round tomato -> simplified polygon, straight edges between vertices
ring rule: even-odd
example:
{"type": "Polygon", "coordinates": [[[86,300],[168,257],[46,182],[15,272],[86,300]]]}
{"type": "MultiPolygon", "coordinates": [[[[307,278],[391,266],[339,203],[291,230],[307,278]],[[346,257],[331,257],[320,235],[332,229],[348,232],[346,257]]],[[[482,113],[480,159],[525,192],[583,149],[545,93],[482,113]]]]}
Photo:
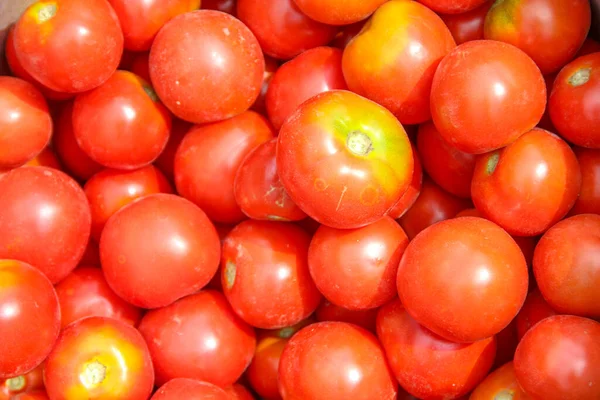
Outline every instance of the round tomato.
{"type": "Polygon", "coordinates": [[[513,362],[508,362],[493,372],[480,383],[470,396],[469,400],[488,400],[492,399],[497,400],[507,399],[512,400],[532,400],[523,390],[517,381],[513,362]]]}
{"type": "Polygon", "coordinates": [[[428,7],[437,12],[445,14],[459,14],[467,12],[476,8],[488,0],[417,0],[424,4],[428,7]]]}
{"type": "Polygon", "coordinates": [[[600,214],[600,149],[596,150],[591,149],[575,148],[574,150],[578,160],[582,176],[582,181],[580,193],[570,213],[574,215],[587,213],[596,214],[600,214]]]}
{"type": "Polygon", "coordinates": [[[160,387],[150,400],[172,400],[193,399],[202,400],[200,399],[221,400],[231,400],[230,395],[223,389],[210,383],[186,378],[177,378],[171,380],[160,387]]]}
{"type": "Polygon", "coordinates": [[[174,163],[177,150],[181,142],[193,125],[191,123],[175,118],[172,122],[172,126],[168,142],[160,156],[155,160],[154,164],[168,177],[170,181],[174,181],[174,163]]]}
{"type": "Polygon", "coordinates": [[[375,332],[376,319],[378,310],[378,308],[356,310],[352,310],[341,307],[325,300],[320,305],[315,312],[315,317],[317,321],[323,322],[336,321],[350,323],[364,328],[372,332],[375,332]]]}
{"type": "Polygon", "coordinates": [[[293,0],[301,11],[314,20],[331,25],[348,25],[368,18],[376,9],[388,0],[293,0]]]}
{"type": "Polygon", "coordinates": [[[411,143],[412,152],[414,164],[412,179],[408,188],[393,207],[388,211],[387,215],[394,219],[400,219],[415,203],[420,194],[423,181],[423,172],[419,155],[415,146],[411,143]]]}
{"type": "Polygon", "coordinates": [[[534,287],[528,294],[525,302],[515,320],[518,337],[519,342],[522,339],[526,332],[542,320],[546,318],[557,314],[546,301],[538,289],[534,287]]]}
{"type": "Polygon", "coordinates": [[[43,374],[43,363],[25,374],[4,380],[4,383],[0,378],[0,400],[13,400],[20,393],[36,391],[44,389],[43,374]]]}
{"type": "Polygon", "coordinates": [[[440,15],[443,20],[450,31],[456,43],[461,44],[470,41],[484,39],[484,22],[487,14],[490,8],[493,4],[495,0],[485,0],[485,3],[475,9],[457,14],[444,14],[440,15]]]}
{"type": "Polygon", "coordinates": [[[266,102],[266,97],[270,83],[275,73],[279,67],[279,62],[276,60],[268,56],[265,56],[265,71],[263,75],[263,82],[261,88],[260,94],[251,108],[253,110],[263,115],[267,115],[266,102]]]}

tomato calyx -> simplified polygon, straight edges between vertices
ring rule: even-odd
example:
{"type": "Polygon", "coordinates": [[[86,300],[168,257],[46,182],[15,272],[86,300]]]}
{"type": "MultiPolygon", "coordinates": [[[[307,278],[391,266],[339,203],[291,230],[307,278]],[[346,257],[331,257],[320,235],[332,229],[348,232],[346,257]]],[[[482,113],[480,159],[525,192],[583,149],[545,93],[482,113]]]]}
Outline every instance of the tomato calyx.
{"type": "Polygon", "coordinates": [[[56,15],[58,8],[56,3],[52,2],[45,3],[40,3],[34,8],[33,13],[37,22],[39,23],[43,23],[51,19],[56,15]]]}
{"type": "Polygon", "coordinates": [[[12,392],[16,392],[20,391],[24,389],[26,385],[26,381],[24,377],[22,375],[20,376],[15,377],[8,379],[7,379],[5,383],[7,388],[12,392]]]}
{"type": "Polygon", "coordinates": [[[236,274],[236,267],[235,263],[231,261],[227,261],[226,264],[224,273],[225,279],[225,283],[228,289],[232,288],[235,282],[236,274]]]}
{"type": "Polygon", "coordinates": [[[144,91],[150,98],[153,102],[158,102],[159,100],[159,98],[155,91],[149,84],[145,83],[143,85],[143,89],[144,91]]]}
{"type": "Polygon", "coordinates": [[[80,379],[83,385],[87,388],[93,388],[98,386],[105,380],[107,372],[107,367],[98,360],[93,360],[90,362],[85,364],[82,372],[80,375],[80,379]]]}
{"type": "Polygon", "coordinates": [[[349,133],[347,137],[346,144],[347,148],[354,154],[360,156],[365,156],[374,150],[372,141],[370,137],[366,134],[360,131],[356,130],[349,133]]]}
{"type": "Polygon", "coordinates": [[[500,155],[497,151],[495,153],[489,156],[486,166],[486,172],[488,175],[492,175],[494,173],[499,161],[500,155]]]}
{"type": "Polygon", "coordinates": [[[569,85],[574,86],[572,87],[577,87],[581,86],[585,84],[589,81],[591,74],[591,69],[592,68],[589,67],[585,68],[581,68],[576,71],[569,77],[568,81],[569,85]]]}

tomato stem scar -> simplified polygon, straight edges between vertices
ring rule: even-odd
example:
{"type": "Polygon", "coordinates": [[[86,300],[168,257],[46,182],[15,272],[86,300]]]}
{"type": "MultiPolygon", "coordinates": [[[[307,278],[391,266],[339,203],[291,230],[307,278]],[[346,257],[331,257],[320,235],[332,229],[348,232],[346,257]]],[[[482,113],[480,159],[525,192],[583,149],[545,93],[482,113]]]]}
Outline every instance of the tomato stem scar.
{"type": "Polygon", "coordinates": [[[589,81],[591,74],[591,68],[587,67],[589,68],[582,68],[577,70],[576,72],[572,74],[568,81],[568,82],[571,86],[576,87],[583,85],[589,81]]]}
{"type": "Polygon", "coordinates": [[[279,334],[278,336],[285,339],[289,338],[295,333],[295,329],[292,327],[288,327],[280,329],[279,334]]]}
{"type": "Polygon", "coordinates": [[[97,360],[93,360],[85,365],[84,369],[80,377],[81,381],[85,387],[89,388],[98,386],[99,384],[103,382],[106,377],[106,373],[107,367],[103,364],[97,360]]]}
{"type": "Polygon", "coordinates": [[[504,390],[503,391],[495,395],[494,400],[513,400],[514,396],[514,394],[512,391],[504,390]]]}
{"type": "Polygon", "coordinates": [[[236,275],[236,267],[235,263],[231,261],[227,261],[224,273],[225,273],[225,282],[228,289],[229,289],[234,286],[236,275]]]}
{"type": "Polygon", "coordinates": [[[9,390],[12,391],[19,391],[23,389],[25,387],[26,383],[25,378],[22,376],[18,376],[13,378],[7,379],[6,384],[9,390]]]}
{"type": "Polygon", "coordinates": [[[57,9],[57,5],[54,3],[50,3],[44,5],[40,7],[37,13],[38,21],[41,22],[45,22],[51,19],[56,15],[57,9]]]}
{"type": "Polygon", "coordinates": [[[360,131],[353,131],[348,134],[346,144],[349,150],[353,153],[360,156],[364,156],[374,150],[372,142],[368,135],[360,131]]]}
{"type": "Polygon", "coordinates": [[[496,168],[499,161],[500,154],[497,152],[493,154],[492,154],[488,160],[487,162],[486,169],[487,174],[489,175],[493,174],[496,168]]]}

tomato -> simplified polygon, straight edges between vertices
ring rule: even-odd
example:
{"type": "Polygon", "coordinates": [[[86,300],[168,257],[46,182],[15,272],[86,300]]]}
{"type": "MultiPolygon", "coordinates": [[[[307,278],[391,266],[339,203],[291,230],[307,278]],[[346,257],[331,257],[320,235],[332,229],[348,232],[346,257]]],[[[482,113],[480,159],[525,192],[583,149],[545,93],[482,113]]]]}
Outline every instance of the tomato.
{"type": "Polygon", "coordinates": [[[27,392],[35,391],[44,389],[43,374],[43,363],[25,374],[4,380],[4,383],[0,378],[0,400],[12,400],[17,394],[27,392]]]}
{"type": "Polygon", "coordinates": [[[400,219],[415,203],[420,194],[423,181],[423,172],[418,152],[413,143],[411,143],[414,165],[412,179],[408,188],[393,207],[387,213],[392,219],[400,219]]]}
{"type": "Polygon", "coordinates": [[[206,381],[222,387],[233,384],[242,374],[251,361],[255,349],[256,339],[253,329],[239,318],[233,311],[222,294],[211,289],[191,295],[162,308],[149,311],[142,319],[139,329],[148,344],[155,368],[157,384],[162,384],[173,378],[191,378],[206,381]]]}
{"type": "Polygon", "coordinates": [[[331,47],[318,47],[307,51],[299,55],[292,60],[284,64],[275,72],[269,86],[266,97],[266,105],[269,118],[275,129],[279,130],[283,124],[303,102],[320,93],[336,89],[343,90],[347,89],[342,70],[342,51],[331,47]]]}
{"type": "Polygon", "coordinates": [[[555,80],[548,104],[550,116],[560,135],[568,141],[579,146],[600,149],[600,53],[594,53],[579,58],[570,63],[562,69],[555,80]]]}
{"type": "Polygon", "coordinates": [[[470,41],[484,39],[484,24],[486,16],[490,8],[493,4],[495,0],[485,0],[485,2],[473,10],[456,14],[444,14],[440,15],[443,20],[450,31],[456,43],[461,44],[470,41]]]}
{"type": "Polygon", "coordinates": [[[35,157],[45,148],[49,141],[52,133],[52,121],[47,104],[42,94],[31,84],[19,78],[0,76],[0,169],[8,169],[21,166],[35,157]]]}
{"type": "Polygon", "coordinates": [[[375,324],[378,308],[358,310],[350,310],[336,305],[326,300],[324,300],[315,312],[315,317],[317,321],[325,322],[334,321],[345,322],[360,326],[372,332],[375,332],[375,324]]]}
{"type": "Polygon", "coordinates": [[[220,242],[214,227],[203,211],[187,200],[171,194],[155,194],[146,196],[130,204],[119,211],[109,219],[102,233],[100,244],[101,263],[107,282],[115,293],[131,304],[145,308],[163,307],[202,288],[211,280],[218,268],[220,252],[220,242]]]}
{"type": "Polygon", "coordinates": [[[63,171],[62,165],[61,164],[53,150],[52,150],[50,146],[44,148],[37,156],[28,161],[25,165],[28,166],[37,166],[48,167],[63,171]]]}
{"type": "Polygon", "coordinates": [[[28,263],[42,271],[53,283],[60,281],[74,269],[84,253],[90,234],[91,219],[89,206],[83,190],[69,176],[53,168],[41,167],[22,167],[11,171],[0,178],[0,252],[0,258],[17,259],[28,263]]]}
{"type": "Polygon", "coordinates": [[[342,322],[320,322],[303,328],[290,339],[281,356],[279,367],[279,382],[281,395],[285,399],[339,400],[351,398],[355,400],[370,399],[395,399],[397,394],[397,385],[387,364],[384,352],[374,335],[360,327],[342,322]]]}
{"type": "Polygon", "coordinates": [[[496,370],[486,377],[484,381],[480,383],[470,396],[469,400],[511,399],[512,400],[529,400],[531,399],[522,389],[517,381],[513,362],[509,362],[496,370]]]}
{"type": "Polygon", "coordinates": [[[600,52],[600,42],[588,37],[589,38],[586,38],[578,52],[574,58],[582,57],[582,56],[598,52],[600,52]]]}
{"type": "Polygon", "coordinates": [[[522,308],[515,320],[519,342],[522,339],[526,332],[542,320],[546,318],[557,314],[546,301],[538,289],[536,288],[530,291],[522,308]]]}
{"type": "Polygon", "coordinates": [[[49,397],[53,399],[75,398],[80,399],[112,399],[147,400],[152,391],[154,380],[152,361],[147,347],[140,333],[133,327],[115,319],[102,317],[89,317],[74,322],[63,330],[54,348],[46,361],[44,372],[44,379],[49,397]]]}
{"type": "Polygon", "coordinates": [[[309,17],[315,20],[326,24],[335,25],[347,25],[361,21],[367,18],[379,7],[388,0],[328,0],[324,1],[320,0],[293,0],[299,9],[309,17]]]}
{"type": "Polygon", "coordinates": [[[297,221],[306,218],[306,214],[290,199],[279,178],[276,165],[276,151],[277,139],[273,139],[258,146],[248,154],[237,170],[234,183],[234,193],[236,202],[244,214],[252,219],[280,221],[297,221]]]}
{"type": "Polygon", "coordinates": [[[290,59],[307,50],[312,48],[326,45],[334,38],[337,32],[336,27],[320,23],[303,14],[293,0],[237,0],[237,15],[240,20],[249,27],[256,36],[264,53],[272,57],[285,60],[290,59]]]}
{"type": "Polygon", "coordinates": [[[534,0],[526,1],[510,0],[496,2],[489,12],[486,18],[484,35],[486,39],[502,41],[516,46],[527,53],[536,63],[543,74],[549,74],[557,71],[573,58],[583,43],[590,28],[591,14],[589,0],[575,0],[567,2],[563,0],[534,0]]]}
{"type": "Polygon", "coordinates": [[[179,118],[196,123],[207,123],[226,119],[237,115],[250,108],[260,93],[264,71],[264,61],[258,41],[247,27],[234,17],[218,11],[200,10],[179,15],[168,22],[160,31],[154,41],[150,52],[149,67],[153,85],[159,97],[170,110],[179,118]]]}
{"type": "Polygon", "coordinates": [[[230,14],[234,16],[236,15],[236,0],[202,0],[201,5],[203,9],[209,9],[221,11],[230,14]]]}
{"type": "Polygon", "coordinates": [[[60,328],[60,310],[57,295],[50,281],[38,270],[23,262],[12,260],[0,260],[0,337],[2,337],[2,351],[0,355],[0,378],[8,378],[17,377],[32,370],[42,363],[51,350],[58,336],[60,328]]]}
{"type": "Polygon", "coordinates": [[[424,4],[431,9],[437,12],[445,14],[458,14],[467,12],[476,8],[488,0],[417,0],[424,4]]]}
{"type": "Polygon", "coordinates": [[[396,297],[396,278],[398,265],[409,240],[405,233],[396,221],[387,216],[365,227],[349,230],[342,230],[321,226],[312,238],[308,254],[308,260],[310,273],[318,289],[330,302],[349,309],[366,309],[379,307],[396,297]]]}
{"type": "MultiPolygon", "coordinates": [[[[225,392],[230,396],[229,400],[255,400],[254,396],[251,393],[246,387],[240,384],[235,384],[225,388],[225,392]]],[[[179,400],[178,398],[174,400],[179,400]]]]}
{"type": "Polygon", "coordinates": [[[377,317],[377,335],[383,346],[391,368],[402,387],[415,397],[430,399],[455,398],[468,393],[485,377],[493,363],[496,350],[496,342],[494,336],[471,344],[461,344],[450,342],[441,338],[417,323],[406,311],[398,299],[381,308],[377,317]]]}
{"type": "Polygon", "coordinates": [[[109,218],[126,205],[149,194],[164,193],[172,193],[173,191],[165,176],[155,167],[150,165],[136,170],[128,171],[113,170],[107,169],[95,175],[86,182],[84,190],[90,205],[92,218],[92,237],[98,242],[103,229],[109,218]]]}
{"type": "Polygon", "coordinates": [[[576,148],[574,150],[579,162],[582,177],[582,181],[580,193],[570,213],[574,215],[587,213],[600,214],[600,150],[576,148]]]}
{"type": "Polygon", "coordinates": [[[542,233],[565,216],[576,201],[581,185],[581,175],[577,159],[570,147],[559,137],[547,131],[536,128],[522,136],[513,143],[503,149],[483,155],[477,159],[472,185],[472,199],[477,209],[487,218],[497,223],[513,235],[522,236],[534,236],[542,233]]]}
{"type": "Polygon", "coordinates": [[[107,80],[117,69],[123,52],[123,35],[117,15],[106,0],[50,0],[35,2],[27,8],[16,23],[14,35],[14,42],[17,58],[25,70],[44,86],[59,92],[84,92],[99,86],[107,80]]]}
{"type": "Polygon", "coordinates": [[[441,136],[449,143],[463,152],[476,154],[485,153],[506,146],[531,129],[541,120],[546,104],[546,86],[542,75],[536,65],[524,52],[509,44],[488,40],[478,40],[461,44],[441,62],[434,76],[431,95],[431,108],[433,121],[441,136]],[[482,113],[482,106],[487,112],[482,113]]]}
{"type": "Polygon", "coordinates": [[[12,400],[50,400],[45,391],[32,391],[34,392],[29,392],[18,394],[11,399],[12,400]]]}
{"type": "Polygon", "coordinates": [[[192,124],[188,122],[175,118],[172,120],[172,126],[168,142],[165,148],[158,158],[155,160],[154,164],[168,177],[170,181],[174,181],[174,163],[177,150],[181,142],[192,126],[192,124]]]}
{"type": "Polygon", "coordinates": [[[342,64],[344,76],[351,90],[372,100],[387,108],[396,115],[402,124],[415,124],[424,122],[430,119],[430,94],[433,77],[436,69],[442,58],[456,46],[451,34],[441,18],[428,8],[416,2],[399,0],[386,2],[374,14],[362,30],[348,45],[344,51],[342,64]]]}
{"type": "Polygon", "coordinates": [[[152,396],[150,400],[171,400],[192,399],[231,400],[231,397],[226,393],[224,389],[210,383],[191,379],[181,378],[177,378],[166,383],[158,389],[156,393],[152,396]]]}
{"type": "Polygon", "coordinates": [[[397,284],[400,298],[408,313],[424,326],[446,339],[458,342],[473,342],[495,335],[507,326],[517,314],[526,299],[528,284],[528,273],[526,261],[518,245],[504,230],[492,222],[476,217],[463,217],[443,221],[427,228],[414,238],[406,249],[399,266],[397,284]]]}
{"type": "Polygon", "coordinates": [[[543,320],[536,325],[524,336],[519,345],[515,356],[514,365],[517,380],[526,393],[535,399],[556,400],[590,400],[600,398],[600,324],[592,320],[575,316],[553,316],[543,320]]]}
{"type": "Polygon", "coordinates": [[[119,18],[124,36],[124,47],[129,50],[134,51],[144,51],[149,50],[156,35],[161,28],[170,20],[178,15],[199,9],[201,1],[199,0],[109,0],[119,18]]]}
{"type": "Polygon", "coordinates": [[[311,217],[322,224],[341,229],[361,227],[382,218],[408,188],[413,175],[413,158],[409,140],[403,128],[389,111],[375,103],[348,91],[328,91],[320,94],[303,103],[283,126],[279,133],[277,151],[277,167],[281,182],[294,202],[311,217]]]}
{"type": "Polygon", "coordinates": [[[263,81],[259,95],[251,109],[263,115],[267,115],[266,102],[266,97],[270,83],[275,73],[279,67],[279,62],[276,60],[268,56],[265,56],[265,71],[263,75],[263,81]]]}
{"type": "Polygon", "coordinates": [[[175,181],[178,193],[201,207],[213,221],[224,223],[237,223],[246,218],[236,201],[234,190],[235,176],[245,157],[257,146],[268,141],[274,137],[274,132],[266,119],[253,111],[248,111],[230,119],[212,124],[194,126],[186,135],[179,146],[175,157],[174,166],[175,181]]]}

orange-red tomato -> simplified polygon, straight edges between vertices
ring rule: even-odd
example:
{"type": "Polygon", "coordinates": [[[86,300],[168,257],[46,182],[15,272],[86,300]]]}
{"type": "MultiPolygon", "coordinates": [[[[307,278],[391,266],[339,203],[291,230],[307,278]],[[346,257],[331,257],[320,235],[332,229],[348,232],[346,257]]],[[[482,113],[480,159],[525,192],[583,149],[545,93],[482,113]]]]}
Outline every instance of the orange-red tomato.
{"type": "Polygon", "coordinates": [[[22,375],[7,379],[3,381],[0,378],[0,400],[14,400],[17,394],[27,392],[38,391],[44,389],[43,374],[43,363],[32,370],[22,375]]]}
{"type": "Polygon", "coordinates": [[[532,398],[526,394],[520,386],[516,378],[513,361],[504,365],[493,372],[481,382],[471,394],[468,400],[500,400],[504,399],[517,400],[529,400],[532,398]]]}
{"type": "Polygon", "coordinates": [[[327,24],[334,25],[348,25],[366,19],[380,6],[389,0],[293,0],[301,11],[314,20],[327,24]]]}
{"type": "Polygon", "coordinates": [[[470,41],[484,39],[484,22],[487,14],[490,8],[493,4],[495,0],[485,0],[485,3],[478,7],[472,10],[455,14],[444,14],[440,15],[450,31],[456,43],[461,44],[470,41]]]}
{"type": "Polygon", "coordinates": [[[420,193],[423,182],[423,171],[418,152],[414,144],[411,143],[414,165],[412,179],[408,188],[393,207],[388,211],[387,215],[394,219],[399,219],[414,205],[420,193]]]}
{"type": "Polygon", "coordinates": [[[317,321],[323,322],[334,321],[345,322],[360,326],[372,332],[375,332],[376,320],[378,308],[358,310],[350,310],[336,305],[326,300],[325,299],[317,309],[314,314],[317,321]]]}
{"type": "Polygon", "coordinates": [[[445,14],[458,14],[467,12],[476,8],[488,0],[417,0],[424,4],[428,7],[437,12],[445,14]]]}
{"type": "Polygon", "coordinates": [[[515,319],[518,338],[519,342],[522,339],[526,332],[543,319],[558,314],[550,306],[543,297],[538,288],[533,288],[528,294],[525,302],[519,313],[515,319]]]}
{"type": "Polygon", "coordinates": [[[223,389],[210,383],[186,378],[176,378],[166,383],[158,389],[156,393],[152,396],[150,400],[181,400],[185,399],[208,400],[231,400],[230,395],[223,389]]]}
{"type": "Polygon", "coordinates": [[[600,214],[600,149],[596,150],[592,149],[574,148],[579,163],[582,176],[582,182],[579,196],[570,212],[572,215],[588,213],[596,214],[600,214]]]}

